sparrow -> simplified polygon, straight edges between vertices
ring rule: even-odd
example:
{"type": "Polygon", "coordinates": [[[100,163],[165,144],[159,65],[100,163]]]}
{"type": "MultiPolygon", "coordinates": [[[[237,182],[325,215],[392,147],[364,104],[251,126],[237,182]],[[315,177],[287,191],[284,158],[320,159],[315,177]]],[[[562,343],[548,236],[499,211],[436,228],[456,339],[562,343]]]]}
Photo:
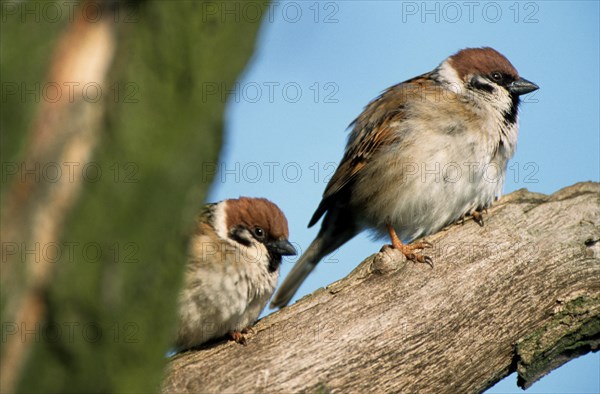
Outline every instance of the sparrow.
{"type": "Polygon", "coordinates": [[[540,87],[521,77],[507,58],[490,47],[464,49],[447,58],[432,71],[390,87],[368,105],[350,125],[351,130],[343,158],[326,187],[322,199],[309,223],[309,228],[324,216],[318,235],[295,265],[272,300],[271,308],[285,306],[320,260],[365,229],[371,229],[375,238],[390,236],[392,247],[399,250],[410,260],[432,264],[432,260],[421,252],[432,245],[426,241],[403,244],[436,232],[468,215],[481,221],[481,213],[501,194],[508,160],[515,154],[518,130],[518,109],[521,95],[532,92],[540,87]]]}
{"type": "Polygon", "coordinates": [[[297,251],[288,240],[288,224],[285,215],[275,204],[264,198],[240,197],[206,205],[197,220],[190,241],[183,288],[179,294],[178,305],[179,328],[175,346],[178,351],[198,346],[210,340],[228,335],[238,343],[245,343],[245,331],[254,323],[272,295],[277,283],[282,256],[295,255],[297,251]]]}

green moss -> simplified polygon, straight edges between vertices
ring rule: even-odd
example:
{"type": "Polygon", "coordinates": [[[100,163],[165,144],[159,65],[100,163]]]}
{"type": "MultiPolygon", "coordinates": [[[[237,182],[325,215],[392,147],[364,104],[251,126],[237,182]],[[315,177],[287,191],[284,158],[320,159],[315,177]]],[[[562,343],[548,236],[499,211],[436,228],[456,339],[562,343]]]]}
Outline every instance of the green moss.
{"type": "Polygon", "coordinates": [[[584,297],[579,297],[564,304],[559,312],[554,315],[551,322],[528,336],[517,344],[516,352],[518,357],[517,370],[519,374],[518,384],[525,389],[547,373],[573,358],[598,349],[600,341],[600,298],[584,297]]]}
{"type": "Polygon", "coordinates": [[[312,392],[316,394],[327,394],[331,393],[331,390],[325,383],[321,382],[315,388],[314,386],[314,390],[309,390],[309,392],[312,392]]]}

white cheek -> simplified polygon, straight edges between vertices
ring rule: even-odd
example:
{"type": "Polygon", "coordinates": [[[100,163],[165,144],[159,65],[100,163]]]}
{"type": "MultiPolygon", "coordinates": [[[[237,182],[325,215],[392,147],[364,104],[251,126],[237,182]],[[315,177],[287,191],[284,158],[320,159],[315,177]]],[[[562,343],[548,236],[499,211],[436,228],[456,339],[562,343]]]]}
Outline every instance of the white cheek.
{"type": "Polygon", "coordinates": [[[217,204],[214,214],[215,222],[214,224],[217,235],[222,239],[227,239],[227,228],[225,220],[226,218],[225,209],[227,204],[226,200],[217,204]]]}
{"type": "Polygon", "coordinates": [[[448,60],[446,60],[440,64],[437,69],[437,72],[441,78],[449,84],[448,89],[458,94],[460,94],[464,88],[464,84],[453,67],[449,64],[448,60]]]}

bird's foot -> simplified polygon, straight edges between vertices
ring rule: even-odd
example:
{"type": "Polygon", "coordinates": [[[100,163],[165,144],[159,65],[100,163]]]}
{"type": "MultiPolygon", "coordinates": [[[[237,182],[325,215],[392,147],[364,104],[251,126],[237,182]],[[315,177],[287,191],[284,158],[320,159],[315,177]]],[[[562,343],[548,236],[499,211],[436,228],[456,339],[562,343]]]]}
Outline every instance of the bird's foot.
{"type": "Polygon", "coordinates": [[[470,213],[470,215],[476,223],[482,227],[484,226],[484,221],[483,214],[484,210],[486,214],[487,214],[487,209],[483,209],[483,210],[472,210],[470,213]]]}
{"type": "Polygon", "coordinates": [[[482,208],[484,209],[475,209],[466,214],[462,215],[456,223],[461,224],[459,225],[464,225],[466,218],[470,216],[473,220],[475,222],[482,227],[484,226],[484,219],[483,215],[484,211],[487,215],[487,208],[482,208]]]}
{"type": "Polygon", "coordinates": [[[391,239],[392,247],[402,252],[407,259],[412,261],[421,263],[425,263],[429,265],[433,268],[433,261],[431,257],[422,254],[420,251],[426,248],[431,248],[432,244],[428,242],[424,241],[416,242],[406,245],[401,242],[392,226],[387,224],[388,231],[391,239]]]}
{"type": "Polygon", "coordinates": [[[420,263],[424,263],[428,264],[433,269],[433,261],[431,257],[423,254],[420,251],[423,249],[432,247],[433,244],[423,241],[421,242],[416,242],[411,244],[405,245],[404,244],[396,245],[392,244],[393,247],[401,251],[405,256],[409,260],[420,263]]]}
{"type": "Polygon", "coordinates": [[[243,345],[247,345],[247,342],[245,334],[249,331],[248,330],[247,328],[240,331],[233,331],[229,332],[229,335],[231,339],[232,340],[239,344],[243,345]]]}

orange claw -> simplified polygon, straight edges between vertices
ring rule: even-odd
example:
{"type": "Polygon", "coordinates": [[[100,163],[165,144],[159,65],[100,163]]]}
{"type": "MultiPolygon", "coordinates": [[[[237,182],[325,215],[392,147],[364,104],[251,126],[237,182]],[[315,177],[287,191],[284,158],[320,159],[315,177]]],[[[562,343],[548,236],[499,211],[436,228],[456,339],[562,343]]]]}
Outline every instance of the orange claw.
{"type": "Polygon", "coordinates": [[[245,335],[242,332],[238,331],[233,331],[229,332],[229,336],[230,336],[232,340],[239,344],[244,345],[248,344],[247,343],[245,335]]]}
{"type": "Polygon", "coordinates": [[[403,244],[397,235],[394,228],[388,223],[386,226],[392,243],[392,247],[400,251],[404,254],[407,259],[417,262],[421,263],[425,263],[429,265],[433,268],[433,261],[430,256],[426,256],[419,252],[416,252],[423,249],[433,247],[430,243],[425,241],[417,242],[407,245],[403,244]]]}
{"type": "MultiPolygon", "coordinates": [[[[482,227],[484,226],[484,220],[482,211],[477,210],[473,210],[470,214],[475,222],[482,227]]],[[[487,214],[487,209],[486,212],[487,214]]]]}

